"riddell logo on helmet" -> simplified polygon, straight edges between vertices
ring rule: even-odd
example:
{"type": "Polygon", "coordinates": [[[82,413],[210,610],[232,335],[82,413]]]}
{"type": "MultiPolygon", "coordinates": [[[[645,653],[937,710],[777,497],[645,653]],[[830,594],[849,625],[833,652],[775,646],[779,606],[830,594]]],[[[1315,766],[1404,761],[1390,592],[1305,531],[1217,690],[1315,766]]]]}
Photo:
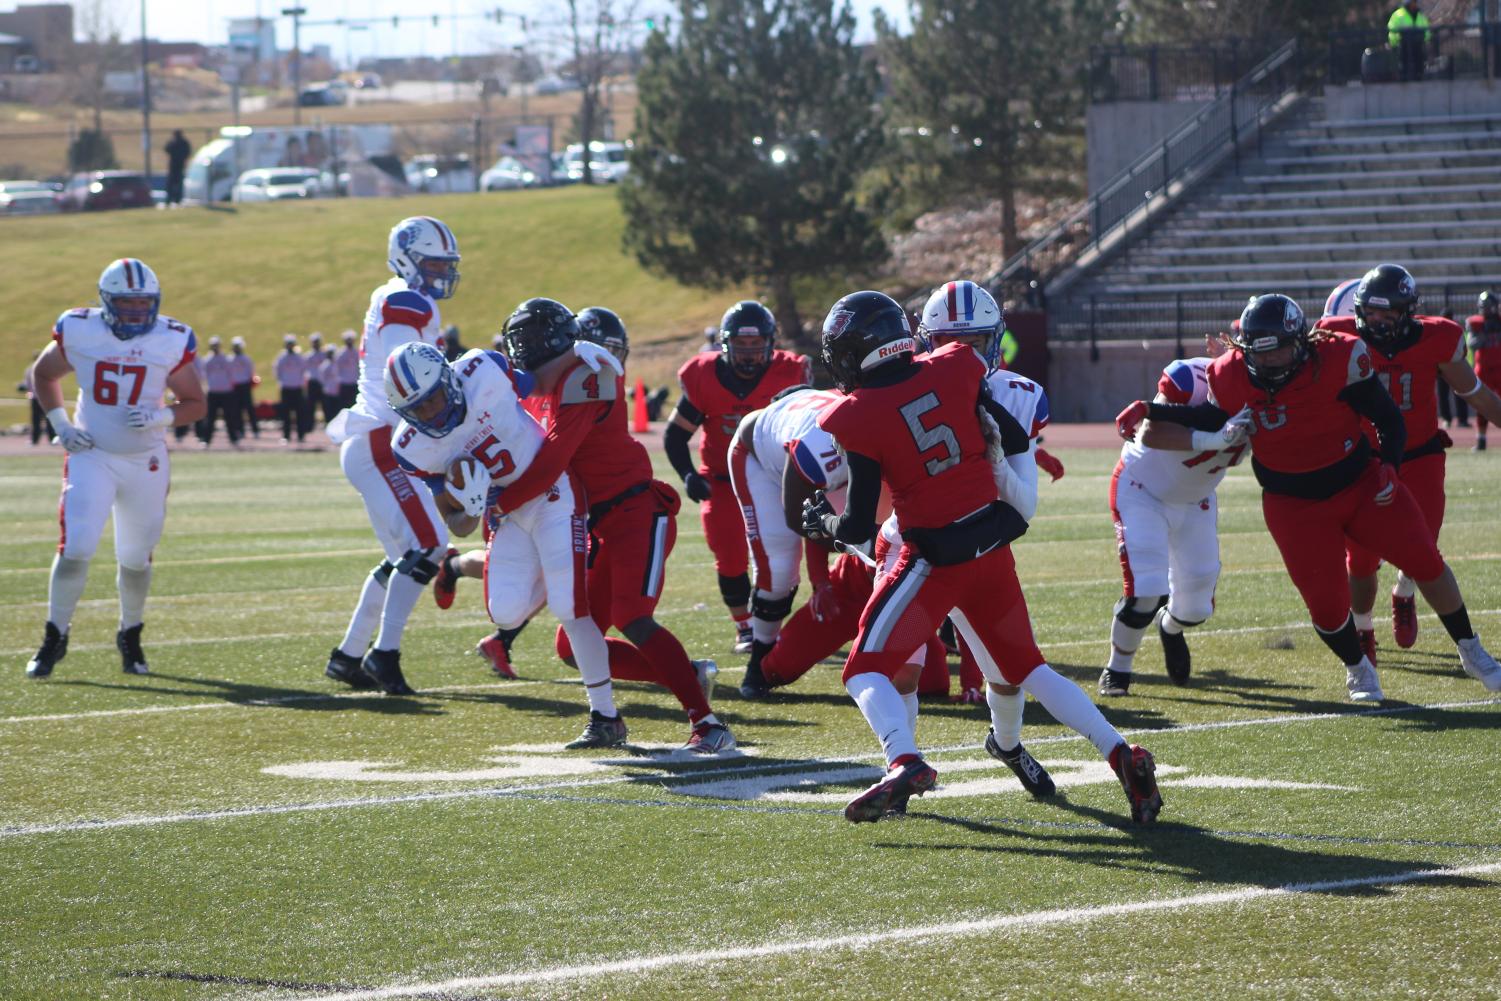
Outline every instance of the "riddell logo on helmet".
{"type": "Polygon", "coordinates": [[[901,353],[911,353],[916,347],[911,339],[904,339],[881,347],[877,353],[877,360],[883,360],[901,353]]]}

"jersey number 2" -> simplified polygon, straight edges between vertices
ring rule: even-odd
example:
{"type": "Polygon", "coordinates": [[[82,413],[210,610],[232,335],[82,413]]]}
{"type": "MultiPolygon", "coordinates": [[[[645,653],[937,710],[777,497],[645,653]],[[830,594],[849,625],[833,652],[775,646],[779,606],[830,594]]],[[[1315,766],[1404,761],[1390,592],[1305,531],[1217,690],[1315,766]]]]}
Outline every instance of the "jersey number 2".
{"type": "Polygon", "coordinates": [[[134,406],[138,403],[146,372],[145,365],[121,365],[110,362],[98,362],[95,369],[93,394],[95,402],[107,406],[117,405],[120,401],[120,383],[115,380],[115,376],[127,377],[132,381],[125,401],[126,405],[134,406]]]}
{"type": "Polygon", "coordinates": [[[939,446],[946,450],[943,456],[927,460],[925,468],[929,476],[935,476],[960,461],[960,447],[954,432],[948,425],[940,423],[931,428],[924,427],[920,416],[940,407],[940,402],[935,393],[930,392],[900,407],[899,412],[902,416],[920,454],[939,446]]]}

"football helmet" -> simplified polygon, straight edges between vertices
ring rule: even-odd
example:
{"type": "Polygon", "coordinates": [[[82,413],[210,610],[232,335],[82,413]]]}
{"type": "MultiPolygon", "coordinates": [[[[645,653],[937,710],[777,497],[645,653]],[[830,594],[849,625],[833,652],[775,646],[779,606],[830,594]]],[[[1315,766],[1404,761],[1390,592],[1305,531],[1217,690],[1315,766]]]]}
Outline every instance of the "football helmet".
{"type": "Polygon", "coordinates": [[[923,309],[917,332],[917,338],[924,351],[929,351],[952,339],[979,337],[981,341],[973,346],[993,371],[998,364],[1004,320],[1003,311],[989,292],[971,280],[949,281],[932,293],[923,309]]]}
{"type": "Polygon", "coordinates": [[[467,414],[465,395],[452,369],[439,349],[427,343],[415,341],[403,345],[389,356],[385,369],[384,381],[388,402],[399,415],[420,432],[431,437],[444,437],[465,421],[467,414]]]}
{"type": "Polygon", "coordinates": [[[435,300],[449,298],[454,294],[460,277],[458,267],[460,256],[456,240],[451,231],[443,222],[430,217],[421,216],[406,218],[394,226],[388,237],[388,264],[392,271],[405,280],[409,288],[423,292],[435,300]]]}
{"type": "Polygon", "coordinates": [[[1355,316],[1355,293],[1361,282],[1361,279],[1349,279],[1336,286],[1327,299],[1323,309],[1322,317],[1347,316],[1355,316]]]}
{"type": "Polygon", "coordinates": [[[99,278],[98,290],[102,319],[117,338],[124,340],[144,335],[153,329],[157,321],[161,295],[159,282],[153,271],[141,261],[131,258],[122,258],[114,261],[104,269],[99,278]]]}
{"type": "Polygon", "coordinates": [[[576,317],[580,338],[598,344],[607,349],[623,364],[629,353],[628,335],[622,320],[614,311],[603,307],[587,307],[579,312],[576,317]]]}
{"type": "Polygon", "coordinates": [[[1273,392],[1290,382],[1310,356],[1307,319],[1299,305],[1289,297],[1277,293],[1252,297],[1241,314],[1239,328],[1232,336],[1231,343],[1243,352],[1252,383],[1273,392]]]}
{"type": "Polygon", "coordinates": [[[1501,313],[1501,302],[1493,291],[1486,290],[1480,293],[1477,298],[1476,307],[1477,314],[1483,316],[1495,316],[1501,313]]]}
{"type": "Polygon", "coordinates": [[[740,378],[753,379],[757,377],[769,366],[775,346],[777,323],[772,313],[762,304],[753,300],[742,300],[728,309],[721,319],[718,336],[720,351],[726,363],[740,378]]]}
{"type": "Polygon", "coordinates": [[[570,351],[581,335],[578,319],[566,306],[552,299],[536,297],[522,302],[507,319],[504,328],[505,352],[515,366],[522,371],[534,372],[544,364],[570,351]]]}
{"type": "Polygon", "coordinates": [[[821,334],[822,358],[837,388],[848,393],[862,385],[871,370],[901,359],[910,360],[917,348],[906,313],[898,303],[881,292],[867,290],[848,294],[835,303],[824,320],[821,334]]]}
{"type": "Polygon", "coordinates": [[[1391,344],[1404,340],[1413,333],[1419,296],[1415,280],[1405,268],[1394,264],[1382,264],[1367,272],[1361,279],[1354,296],[1354,310],[1357,330],[1362,338],[1376,345],[1391,344]],[[1395,319],[1375,319],[1369,314],[1372,309],[1388,310],[1397,314],[1395,319]]]}

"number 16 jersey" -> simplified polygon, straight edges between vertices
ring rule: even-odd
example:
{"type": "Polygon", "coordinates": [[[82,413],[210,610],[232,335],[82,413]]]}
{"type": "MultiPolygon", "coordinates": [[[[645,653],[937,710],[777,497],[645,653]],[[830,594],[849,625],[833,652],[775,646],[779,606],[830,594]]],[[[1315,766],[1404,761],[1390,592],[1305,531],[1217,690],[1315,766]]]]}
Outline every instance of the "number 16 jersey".
{"type": "MultiPolygon", "coordinates": [[[[1222,450],[1192,451],[1151,448],[1140,443],[1139,439],[1127,442],[1122,449],[1118,468],[1157,500],[1167,503],[1198,503],[1213,493],[1231,466],[1239,463],[1248,447],[1246,443],[1222,450]]],[[[1208,370],[1211,360],[1205,356],[1171,362],[1164,370],[1157,387],[1158,395],[1166,403],[1192,405],[1204,403],[1208,396],[1208,370]]]]}

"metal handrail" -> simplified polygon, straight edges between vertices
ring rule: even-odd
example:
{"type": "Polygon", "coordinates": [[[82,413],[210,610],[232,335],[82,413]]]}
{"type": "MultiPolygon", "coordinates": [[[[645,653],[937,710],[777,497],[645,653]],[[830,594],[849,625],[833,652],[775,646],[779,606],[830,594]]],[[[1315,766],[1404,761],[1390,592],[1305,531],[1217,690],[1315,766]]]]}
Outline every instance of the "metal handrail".
{"type": "Polygon", "coordinates": [[[1264,114],[1298,84],[1288,68],[1298,51],[1297,39],[1290,39],[1230,87],[1230,91],[1201,110],[1156,146],[1143,154],[1041,236],[1006,261],[999,271],[982,283],[1008,300],[1025,299],[1037,304],[1044,284],[1087,251],[1099,247],[1105,239],[1137,217],[1172,186],[1228,147],[1237,151],[1241,142],[1260,134],[1264,114]],[[1272,93],[1260,95],[1269,83],[1272,93]],[[1006,294],[1015,288],[1019,295],[1006,294]]]}

